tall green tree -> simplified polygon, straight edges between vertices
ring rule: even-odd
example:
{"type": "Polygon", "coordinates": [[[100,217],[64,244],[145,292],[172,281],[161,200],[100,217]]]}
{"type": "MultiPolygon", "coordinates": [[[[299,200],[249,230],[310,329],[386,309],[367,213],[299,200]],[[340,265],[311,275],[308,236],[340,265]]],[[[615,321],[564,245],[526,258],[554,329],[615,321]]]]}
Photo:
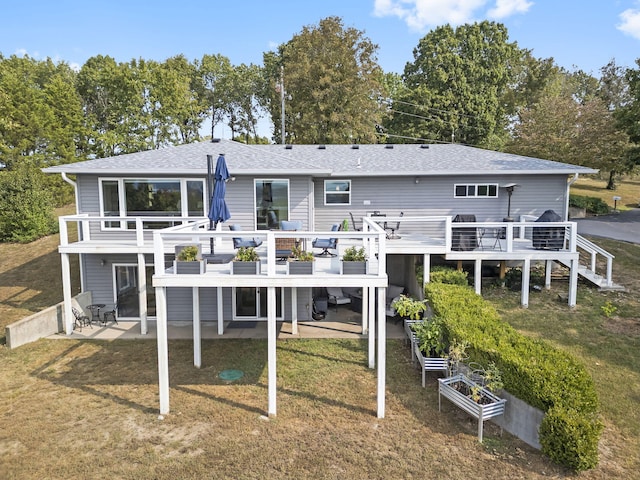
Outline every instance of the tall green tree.
{"type": "Polygon", "coordinates": [[[28,158],[34,164],[44,166],[71,162],[76,160],[83,136],[83,118],[80,99],[75,89],[76,73],[65,63],[55,63],[49,59],[40,61],[25,57],[12,56],[4,59],[0,54],[0,154],[3,162],[11,169],[14,164],[28,158]]]}
{"type": "Polygon", "coordinates": [[[506,127],[511,112],[506,112],[503,98],[514,77],[514,67],[520,60],[521,53],[516,44],[509,42],[506,26],[498,23],[484,21],[479,23],[461,25],[454,30],[450,25],[438,27],[420,40],[413,53],[415,59],[405,66],[403,77],[406,89],[403,95],[394,99],[394,116],[386,125],[387,131],[394,134],[441,141],[450,141],[496,148],[506,140],[506,127]]]}
{"type": "Polygon", "coordinates": [[[628,135],[632,144],[628,151],[627,162],[627,169],[633,169],[640,164],[640,58],[635,61],[638,68],[627,70],[625,76],[628,86],[628,92],[631,100],[616,110],[615,115],[619,125],[628,135]]]}
{"type": "Polygon", "coordinates": [[[211,138],[215,137],[214,131],[216,126],[224,121],[228,109],[229,99],[233,88],[234,76],[234,69],[229,59],[221,54],[211,55],[208,54],[203,56],[200,61],[196,63],[197,72],[199,81],[197,85],[196,89],[200,96],[202,105],[205,105],[211,120],[211,138]]]}
{"type": "Polygon", "coordinates": [[[288,42],[280,45],[277,52],[267,52],[264,56],[264,69],[266,81],[262,91],[262,104],[270,113],[274,123],[276,140],[281,142],[283,134],[287,143],[370,143],[376,141],[376,125],[381,122],[382,108],[378,100],[381,94],[381,70],[377,63],[376,55],[378,47],[360,31],[354,28],[345,28],[340,17],[329,17],[320,21],[318,25],[306,26],[288,42]],[[282,78],[284,82],[285,116],[285,132],[281,132],[281,110],[282,78]]]}
{"type": "Polygon", "coordinates": [[[27,243],[49,234],[57,231],[57,223],[53,216],[53,198],[43,174],[39,167],[35,165],[33,159],[25,159],[10,170],[0,171],[0,241],[27,243]]]}

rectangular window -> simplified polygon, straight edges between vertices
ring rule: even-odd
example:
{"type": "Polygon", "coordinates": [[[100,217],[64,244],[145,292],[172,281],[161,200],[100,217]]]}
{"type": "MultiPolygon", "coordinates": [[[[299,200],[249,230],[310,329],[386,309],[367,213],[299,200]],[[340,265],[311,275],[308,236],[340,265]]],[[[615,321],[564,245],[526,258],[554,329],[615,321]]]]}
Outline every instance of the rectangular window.
{"type": "MultiPolygon", "coordinates": [[[[101,211],[102,216],[129,216],[152,217],[157,216],[194,217],[202,217],[206,215],[205,208],[204,180],[166,179],[100,179],[101,211]]],[[[164,228],[174,224],[174,222],[144,222],[145,228],[164,228]]],[[[123,228],[119,222],[105,222],[104,228],[123,228]]],[[[125,228],[135,229],[135,222],[127,222],[125,228]]]]}
{"type": "Polygon", "coordinates": [[[456,184],[454,187],[454,197],[458,198],[461,197],[471,197],[476,198],[480,197],[487,198],[491,197],[492,198],[498,196],[498,184],[456,184]]]}
{"type": "Polygon", "coordinates": [[[289,220],[289,181],[285,179],[254,179],[255,195],[256,230],[268,230],[279,229],[281,220],[289,220]]]}
{"type": "Polygon", "coordinates": [[[324,183],[325,201],[325,205],[351,205],[351,180],[325,180],[324,183]]]}

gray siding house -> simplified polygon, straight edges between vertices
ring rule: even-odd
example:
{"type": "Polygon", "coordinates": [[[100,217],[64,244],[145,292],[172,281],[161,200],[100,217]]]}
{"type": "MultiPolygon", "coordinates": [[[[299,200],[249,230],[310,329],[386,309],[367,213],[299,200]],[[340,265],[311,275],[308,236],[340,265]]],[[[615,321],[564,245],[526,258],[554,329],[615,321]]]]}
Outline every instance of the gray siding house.
{"type": "MultiPolygon", "coordinates": [[[[417,282],[416,266],[423,266],[423,283],[428,282],[431,264],[442,262],[471,266],[476,293],[481,294],[483,266],[522,266],[522,306],[528,305],[530,266],[543,263],[548,287],[553,263],[569,267],[568,305],[575,306],[578,274],[587,275],[589,270],[579,268],[580,248],[593,258],[604,251],[577,235],[575,223],[568,218],[569,186],[582,174],[597,173],[589,168],[452,144],[440,145],[246,145],[224,139],[45,168],[45,172],[59,174],[76,188],[77,214],[59,218],[66,334],[73,332],[72,291],[90,292],[92,302],[110,310],[117,305],[116,318],[139,320],[142,334],[147,333],[148,321],[156,321],[161,414],[169,411],[167,321],[193,324],[194,364],[200,366],[201,322],[215,322],[219,336],[231,322],[241,320],[268,321],[269,415],[276,415],[276,321],[290,321],[295,334],[298,320],[310,320],[314,297],[326,287],[339,287],[359,301],[363,334],[368,334],[370,368],[378,363],[378,417],[384,417],[385,353],[385,320],[392,296],[403,290],[420,297],[423,287],[417,282]],[[292,238],[307,250],[322,251],[313,247],[315,238],[336,239],[330,256],[317,257],[313,274],[290,274],[277,243],[292,238]],[[231,219],[211,230],[208,215],[211,192],[207,176],[212,160],[224,155],[232,179],[226,184],[226,199],[231,219]],[[233,274],[234,237],[258,239],[261,265],[255,275],[233,274]],[[209,258],[201,274],[176,273],[174,258],[183,245],[197,245],[209,258]],[[368,262],[366,273],[343,275],[341,255],[347,247],[365,248],[368,262]],[[69,255],[79,255],[81,285],[71,285],[69,255]],[[282,221],[298,221],[302,227],[294,232],[280,229],[282,221]],[[535,222],[549,209],[558,214],[551,222],[535,222]],[[332,227],[347,221],[349,229],[333,232],[332,227]],[[78,227],[78,240],[70,241],[69,230],[78,227]],[[231,224],[240,226],[242,233],[228,229],[231,224]]],[[[603,285],[612,285],[609,256],[606,275],[595,277],[603,285]]]]}

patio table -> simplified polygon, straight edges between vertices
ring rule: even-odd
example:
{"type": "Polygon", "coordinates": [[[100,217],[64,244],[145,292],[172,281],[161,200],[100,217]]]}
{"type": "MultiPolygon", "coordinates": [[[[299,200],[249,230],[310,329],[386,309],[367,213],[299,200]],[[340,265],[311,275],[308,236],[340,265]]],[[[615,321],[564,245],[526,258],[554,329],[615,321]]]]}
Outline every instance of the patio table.
{"type": "Polygon", "coordinates": [[[93,304],[87,305],[87,307],[91,312],[91,323],[93,323],[93,321],[100,322],[100,309],[105,307],[105,304],[101,303],[97,303],[99,304],[93,304]]]}

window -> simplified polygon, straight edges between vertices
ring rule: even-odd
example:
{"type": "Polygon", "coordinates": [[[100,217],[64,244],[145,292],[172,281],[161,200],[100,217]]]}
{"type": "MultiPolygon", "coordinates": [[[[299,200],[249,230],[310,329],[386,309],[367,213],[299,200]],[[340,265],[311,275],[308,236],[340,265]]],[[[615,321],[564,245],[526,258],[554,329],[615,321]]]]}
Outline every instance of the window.
{"type": "Polygon", "coordinates": [[[454,197],[498,197],[498,184],[455,184],[454,187],[454,197]]]}
{"type": "Polygon", "coordinates": [[[325,205],[351,205],[351,180],[325,180],[324,183],[325,201],[325,205]]]}
{"type": "MultiPolygon", "coordinates": [[[[152,217],[156,216],[195,217],[205,216],[204,180],[168,179],[100,179],[101,216],[129,216],[152,217]]],[[[145,222],[145,228],[164,228],[173,224],[172,222],[145,222]]],[[[120,222],[104,222],[104,228],[116,229],[123,228],[120,222]]],[[[127,222],[124,228],[135,229],[135,222],[127,222]]]]}
{"type": "Polygon", "coordinates": [[[280,225],[280,221],[289,219],[289,181],[285,179],[258,179],[254,180],[255,194],[256,230],[263,230],[278,229],[280,225]]]}

